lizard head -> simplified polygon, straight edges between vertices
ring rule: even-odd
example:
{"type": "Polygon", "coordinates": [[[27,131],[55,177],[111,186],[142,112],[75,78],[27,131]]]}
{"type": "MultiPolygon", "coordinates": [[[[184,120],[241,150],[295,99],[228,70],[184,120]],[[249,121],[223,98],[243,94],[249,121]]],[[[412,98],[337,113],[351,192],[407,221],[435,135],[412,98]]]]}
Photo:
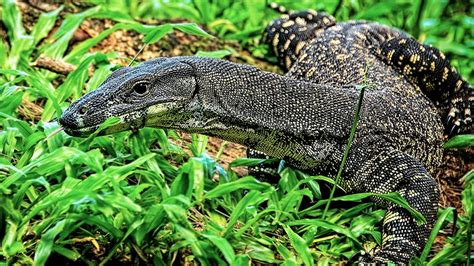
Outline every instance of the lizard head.
{"type": "Polygon", "coordinates": [[[60,119],[60,123],[67,134],[75,136],[86,136],[92,133],[107,119],[111,117],[119,117],[118,123],[104,130],[99,134],[109,134],[130,129],[136,129],[147,125],[157,119],[164,121],[175,121],[177,116],[187,115],[180,110],[193,98],[197,84],[193,66],[180,57],[174,58],[159,58],[145,62],[135,67],[125,67],[115,71],[95,90],[81,97],[67,108],[60,119]]]}

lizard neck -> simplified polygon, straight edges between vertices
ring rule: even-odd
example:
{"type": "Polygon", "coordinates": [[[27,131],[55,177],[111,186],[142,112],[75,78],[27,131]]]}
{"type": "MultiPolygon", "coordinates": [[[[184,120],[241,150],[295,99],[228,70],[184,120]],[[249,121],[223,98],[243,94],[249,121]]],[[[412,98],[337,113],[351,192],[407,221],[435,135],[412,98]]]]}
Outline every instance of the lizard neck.
{"type": "Polygon", "coordinates": [[[201,65],[199,60],[194,59],[187,62],[194,67],[196,71],[197,88],[194,96],[173,119],[169,119],[165,122],[160,120],[149,126],[170,128],[214,136],[250,147],[265,152],[269,155],[282,158],[291,153],[292,158],[298,161],[309,160],[298,155],[298,151],[302,153],[317,142],[324,149],[331,150],[332,148],[325,147],[325,143],[334,143],[334,138],[346,141],[358,98],[358,93],[354,93],[355,88],[337,88],[304,82],[276,74],[263,71],[250,66],[235,64],[218,60],[201,65]]]}
{"type": "MultiPolygon", "coordinates": [[[[211,124],[215,122],[216,130],[229,129],[235,130],[236,125],[246,130],[250,129],[256,131],[282,131],[286,134],[304,137],[316,136],[326,133],[341,130],[345,131],[351,124],[354,109],[357,103],[358,93],[354,93],[355,89],[345,88],[338,88],[305,82],[276,74],[260,70],[251,66],[234,64],[224,61],[217,61],[219,65],[210,69],[203,69],[198,75],[198,92],[193,100],[200,108],[196,110],[205,117],[211,124]],[[334,111],[335,106],[347,111],[342,114],[334,111]]],[[[347,135],[344,133],[334,132],[338,135],[347,135]]]]}

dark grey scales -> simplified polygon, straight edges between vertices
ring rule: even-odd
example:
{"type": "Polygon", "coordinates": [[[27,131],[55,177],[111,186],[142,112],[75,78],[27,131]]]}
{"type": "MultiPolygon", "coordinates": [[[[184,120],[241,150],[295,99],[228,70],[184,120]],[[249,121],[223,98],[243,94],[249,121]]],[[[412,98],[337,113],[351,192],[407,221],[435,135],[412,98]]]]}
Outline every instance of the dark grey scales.
{"type": "Polygon", "coordinates": [[[99,88],[76,101],[64,113],[60,122],[69,135],[86,136],[94,132],[105,119],[115,115],[121,119],[121,123],[105,130],[105,134],[146,126],[175,129],[209,135],[242,144],[271,156],[283,159],[291,166],[313,173],[334,175],[341,161],[360,92],[356,84],[367,84],[371,87],[365,94],[358,128],[345,168],[341,185],[348,192],[398,192],[406,198],[411,205],[426,217],[427,224],[419,226],[405,210],[393,204],[372,199],[388,208],[383,224],[383,243],[370,260],[405,263],[423,248],[436,216],[438,199],[437,184],[430,174],[441,162],[443,131],[454,135],[472,129],[471,111],[474,103],[474,91],[457,73],[437,49],[420,44],[400,30],[370,22],[360,21],[336,23],[334,17],[311,10],[282,16],[266,28],[266,39],[280,60],[280,64],[288,71],[284,76],[263,71],[251,66],[236,64],[216,59],[192,57],[159,58],[145,62],[133,68],[125,67],[114,72],[99,88]]]}

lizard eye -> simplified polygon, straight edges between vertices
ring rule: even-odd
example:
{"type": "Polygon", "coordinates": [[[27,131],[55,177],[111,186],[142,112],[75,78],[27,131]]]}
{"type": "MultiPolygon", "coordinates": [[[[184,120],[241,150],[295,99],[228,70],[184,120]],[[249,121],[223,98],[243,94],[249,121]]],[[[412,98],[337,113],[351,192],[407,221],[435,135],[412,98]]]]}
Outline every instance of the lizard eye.
{"type": "Polygon", "coordinates": [[[143,82],[138,83],[134,84],[132,88],[135,93],[139,95],[143,95],[147,93],[148,91],[148,84],[143,82]]]}

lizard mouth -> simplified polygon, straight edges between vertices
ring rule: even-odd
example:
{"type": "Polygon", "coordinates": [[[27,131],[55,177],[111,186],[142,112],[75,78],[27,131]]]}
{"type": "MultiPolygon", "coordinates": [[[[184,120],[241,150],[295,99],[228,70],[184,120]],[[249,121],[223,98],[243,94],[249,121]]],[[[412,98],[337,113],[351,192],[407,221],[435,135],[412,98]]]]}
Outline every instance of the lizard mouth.
{"type": "Polygon", "coordinates": [[[140,110],[137,111],[133,110],[125,113],[113,115],[100,113],[94,113],[86,116],[82,116],[73,110],[72,111],[68,109],[63,114],[59,121],[65,132],[69,135],[77,137],[87,137],[94,133],[97,135],[105,135],[127,130],[131,128],[141,128],[144,124],[143,119],[137,119],[142,117],[140,110]],[[119,121],[109,125],[97,132],[96,131],[102,126],[105,121],[112,117],[119,118],[119,121]]]}
{"type": "Polygon", "coordinates": [[[68,112],[68,110],[65,111],[59,120],[59,122],[62,127],[67,134],[72,136],[79,137],[85,137],[91,134],[97,130],[101,124],[95,123],[91,125],[85,125],[85,124],[82,118],[80,118],[72,112],[68,112]]]}
{"type": "MultiPolygon", "coordinates": [[[[80,128],[78,127],[69,127],[69,126],[62,123],[61,124],[65,132],[69,135],[77,137],[86,137],[93,133],[98,129],[100,125],[94,125],[80,128]]],[[[99,131],[99,135],[101,135],[105,134],[105,132],[103,133],[104,130],[103,129],[100,133],[99,131]]]]}
{"type": "Polygon", "coordinates": [[[164,102],[160,102],[150,105],[145,105],[135,106],[132,110],[128,110],[121,112],[117,112],[112,115],[99,112],[84,115],[74,109],[68,109],[64,112],[59,121],[65,132],[69,135],[77,137],[87,137],[97,131],[108,118],[115,117],[120,119],[118,123],[109,126],[99,131],[96,135],[105,135],[128,130],[131,129],[136,130],[147,125],[148,119],[150,116],[156,120],[160,120],[161,116],[166,115],[171,110],[182,108],[182,106],[177,107],[175,103],[168,101],[164,102]]]}
{"type": "MultiPolygon", "coordinates": [[[[78,128],[80,127],[75,128],[62,125],[63,128],[66,133],[72,136],[79,137],[87,137],[89,136],[98,130],[101,125],[102,124],[96,124],[98,125],[94,125],[83,127],[78,128]]],[[[139,126],[134,127],[132,124],[123,122],[122,123],[118,123],[110,126],[103,129],[98,132],[97,133],[98,136],[106,135],[118,132],[125,131],[129,129],[139,128],[139,126]]]]}

